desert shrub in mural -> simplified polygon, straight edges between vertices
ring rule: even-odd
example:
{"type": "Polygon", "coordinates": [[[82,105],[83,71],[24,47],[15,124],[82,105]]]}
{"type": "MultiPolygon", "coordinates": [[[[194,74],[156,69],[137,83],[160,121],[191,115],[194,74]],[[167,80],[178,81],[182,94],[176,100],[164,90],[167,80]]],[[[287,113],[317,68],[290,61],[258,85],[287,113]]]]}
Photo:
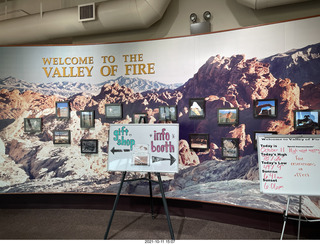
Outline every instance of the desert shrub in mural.
{"type": "MultiPolygon", "coordinates": [[[[244,55],[235,55],[230,57],[212,56],[199,69],[197,73],[183,84],[176,86],[123,77],[97,85],[66,82],[62,83],[39,84],[20,81],[18,77],[2,77],[0,81],[0,162],[1,166],[0,179],[0,192],[5,193],[32,192],[89,192],[102,193],[117,192],[121,173],[107,172],[108,131],[110,123],[134,123],[134,114],[147,114],[149,123],[164,122],[159,116],[159,107],[168,106],[177,106],[177,121],[180,126],[179,159],[180,173],[164,175],[164,183],[167,196],[213,202],[217,202],[261,209],[283,211],[286,203],[286,196],[261,194],[259,190],[258,161],[254,141],[254,134],[260,131],[280,134],[317,133],[315,129],[294,130],[294,110],[320,109],[320,43],[303,48],[260,60],[255,59],[246,59],[244,55]],[[277,117],[254,118],[253,100],[277,100],[277,117]],[[222,160],[222,138],[237,138],[239,154],[237,159],[222,160]],[[205,98],[205,117],[198,119],[191,119],[189,115],[190,106],[189,101],[194,98],[205,98]],[[238,108],[239,118],[236,124],[219,124],[218,109],[238,108]],[[202,150],[190,149],[189,142],[189,134],[208,134],[210,148],[202,150]],[[42,118],[42,132],[27,133],[24,130],[24,118],[42,118]],[[106,104],[122,104],[123,119],[105,118],[106,104]],[[94,111],[94,128],[81,128],[80,111],[94,111]],[[56,116],[56,104],[60,101],[70,101],[70,118],[60,118],[56,116]],[[53,144],[53,131],[70,131],[70,144],[53,144]],[[81,140],[99,140],[97,153],[81,153],[81,140]]],[[[316,197],[304,197],[303,211],[307,215],[320,216],[320,199],[316,197]]],[[[124,192],[131,194],[149,195],[147,183],[125,183],[124,192]]],[[[297,211],[298,196],[292,200],[291,210],[297,211]]],[[[140,173],[129,173],[129,177],[136,177],[140,173]]],[[[156,187],[154,193],[159,193],[156,187]]]]}

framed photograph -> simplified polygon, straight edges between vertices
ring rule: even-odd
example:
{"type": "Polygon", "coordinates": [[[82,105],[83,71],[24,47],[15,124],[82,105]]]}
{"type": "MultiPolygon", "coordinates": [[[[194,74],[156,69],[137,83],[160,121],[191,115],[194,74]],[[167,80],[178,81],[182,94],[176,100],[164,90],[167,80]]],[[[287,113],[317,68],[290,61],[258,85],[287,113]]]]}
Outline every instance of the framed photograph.
{"type": "Polygon", "coordinates": [[[94,154],[98,153],[98,140],[94,139],[81,139],[81,153],[90,153],[94,154]]]}
{"type": "Polygon", "coordinates": [[[204,119],[205,117],[205,99],[203,98],[191,98],[193,99],[189,99],[189,118],[196,119],[204,119]]]}
{"type": "Polygon", "coordinates": [[[123,115],[121,114],[123,113],[122,109],[122,105],[121,103],[117,104],[115,103],[113,104],[106,104],[105,107],[105,115],[107,119],[122,119],[123,115]]]}
{"type": "Polygon", "coordinates": [[[159,121],[169,121],[176,122],[177,120],[177,106],[173,105],[171,106],[159,106],[159,121]]]}
{"type": "Polygon", "coordinates": [[[95,124],[95,115],[94,111],[80,111],[80,127],[83,128],[94,128],[95,124]]]}
{"type": "Polygon", "coordinates": [[[71,144],[70,130],[54,130],[53,133],[53,143],[56,144],[71,144]]]}
{"type": "Polygon", "coordinates": [[[254,140],[254,148],[256,151],[257,147],[257,140],[259,136],[263,136],[268,135],[277,134],[277,132],[275,131],[255,131],[254,134],[254,138],[253,136],[254,140]]]}
{"type": "Polygon", "coordinates": [[[209,134],[189,134],[189,140],[190,148],[193,149],[208,149],[209,147],[209,134]]]}
{"type": "Polygon", "coordinates": [[[235,125],[239,123],[239,109],[237,108],[219,108],[218,111],[218,117],[217,115],[218,120],[218,124],[221,125],[235,125]]]}
{"type": "Polygon", "coordinates": [[[146,113],[137,113],[133,115],[133,123],[148,123],[148,117],[146,113]]]}
{"type": "Polygon", "coordinates": [[[319,129],[319,118],[320,110],[295,110],[294,113],[294,127],[296,130],[303,129],[319,129]]]}
{"type": "Polygon", "coordinates": [[[70,116],[70,110],[69,101],[65,101],[61,102],[56,102],[56,117],[59,118],[69,118],[70,116]]]}
{"type": "Polygon", "coordinates": [[[237,138],[223,138],[221,139],[222,151],[222,158],[225,159],[238,159],[239,157],[239,139],[237,138]]]}
{"type": "Polygon", "coordinates": [[[267,117],[273,118],[277,117],[277,100],[275,99],[265,99],[263,100],[254,100],[253,103],[253,114],[254,118],[269,118],[267,117]]]}
{"type": "Polygon", "coordinates": [[[26,132],[30,132],[32,133],[37,132],[41,132],[42,130],[42,119],[40,118],[24,118],[24,131],[26,132]]]}

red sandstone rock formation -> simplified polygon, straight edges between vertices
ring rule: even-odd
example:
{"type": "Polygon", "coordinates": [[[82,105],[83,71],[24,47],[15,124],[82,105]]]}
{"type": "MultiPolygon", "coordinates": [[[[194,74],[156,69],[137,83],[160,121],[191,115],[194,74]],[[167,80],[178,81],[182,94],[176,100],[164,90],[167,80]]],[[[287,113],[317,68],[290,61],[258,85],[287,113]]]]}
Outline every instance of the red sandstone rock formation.
{"type": "MultiPolygon", "coordinates": [[[[182,92],[183,98],[179,103],[179,123],[189,123],[188,112],[183,113],[184,109],[187,111],[189,98],[196,97],[205,97],[206,103],[206,116],[204,120],[196,121],[191,129],[193,133],[209,133],[211,142],[219,146],[221,137],[231,136],[240,139],[240,148],[244,156],[253,151],[252,142],[253,131],[275,131],[279,134],[290,134],[294,129],[293,124],[294,110],[298,110],[310,108],[319,108],[320,99],[315,90],[319,90],[320,86],[312,83],[307,83],[302,87],[300,96],[300,89],[298,85],[288,79],[277,79],[270,73],[269,64],[263,63],[254,58],[246,60],[244,55],[236,55],[229,58],[217,56],[210,58],[184,86],[177,89],[182,92]],[[278,99],[278,114],[276,118],[269,118],[257,119],[253,118],[252,104],[255,99],[278,99]],[[217,108],[237,107],[240,111],[239,115],[240,119],[239,125],[231,126],[217,126],[217,108]]],[[[203,157],[204,153],[197,155],[203,157]]]]}
{"type": "Polygon", "coordinates": [[[308,83],[304,83],[300,91],[300,100],[301,104],[309,109],[319,109],[320,107],[320,84],[315,84],[312,82],[306,82],[308,83]]]}
{"type": "Polygon", "coordinates": [[[180,140],[179,143],[179,161],[180,165],[185,166],[194,166],[199,164],[200,162],[198,157],[194,151],[190,150],[188,142],[184,140],[180,140]]]}
{"type": "Polygon", "coordinates": [[[275,85],[276,80],[269,71],[269,65],[262,63],[255,59],[246,60],[244,55],[236,55],[229,58],[217,56],[209,58],[207,62],[200,68],[197,74],[192,78],[180,89],[185,97],[208,97],[210,101],[215,96],[221,98],[223,97],[235,107],[238,107],[242,110],[250,107],[253,99],[262,99],[268,96],[268,90],[275,85]]]}
{"type": "Polygon", "coordinates": [[[293,125],[294,121],[293,120],[294,115],[293,112],[295,110],[304,109],[305,107],[300,105],[300,89],[296,83],[292,83],[289,79],[278,79],[276,84],[273,88],[269,90],[268,98],[270,99],[274,98],[278,98],[278,114],[277,119],[273,120],[264,120],[262,123],[262,127],[270,131],[275,131],[279,134],[288,134],[294,130],[293,125]]]}
{"type": "Polygon", "coordinates": [[[55,95],[50,96],[44,95],[30,91],[28,91],[21,93],[17,90],[8,91],[7,89],[2,89],[0,92],[0,111],[1,109],[0,119],[15,119],[19,117],[26,111],[30,111],[30,116],[44,110],[48,108],[54,108],[56,101],[60,100],[58,96],[53,96],[55,95]]]}
{"type": "Polygon", "coordinates": [[[246,148],[252,144],[252,140],[250,135],[248,134],[246,134],[246,128],[245,124],[241,124],[229,132],[226,136],[226,137],[235,138],[239,138],[239,149],[240,151],[244,151],[246,148]]]}

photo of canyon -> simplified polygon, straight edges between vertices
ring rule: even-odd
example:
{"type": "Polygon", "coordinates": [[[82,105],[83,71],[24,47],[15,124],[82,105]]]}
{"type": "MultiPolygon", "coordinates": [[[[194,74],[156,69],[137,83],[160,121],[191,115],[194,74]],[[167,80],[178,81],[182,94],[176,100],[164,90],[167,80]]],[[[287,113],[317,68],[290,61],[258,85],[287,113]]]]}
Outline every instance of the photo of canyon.
{"type": "Polygon", "coordinates": [[[273,99],[269,99],[271,100],[255,100],[253,104],[254,108],[254,117],[276,117],[277,115],[277,101],[273,99]]]}
{"type": "Polygon", "coordinates": [[[56,116],[59,118],[69,118],[69,102],[56,102],[56,116]]]}
{"type": "Polygon", "coordinates": [[[222,138],[222,157],[225,158],[238,158],[239,153],[238,152],[238,147],[239,141],[238,143],[238,138],[222,138]]]}
{"type": "Polygon", "coordinates": [[[98,153],[98,140],[90,139],[82,139],[81,142],[81,153],[98,153]]]}
{"type": "Polygon", "coordinates": [[[209,141],[209,135],[207,134],[191,134],[189,135],[190,147],[192,149],[208,149],[209,141]]]}
{"type": "Polygon", "coordinates": [[[225,125],[229,124],[230,125],[239,123],[238,122],[238,113],[239,113],[237,108],[229,108],[225,109],[218,109],[218,124],[222,124],[220,125],[227,124],[225,125]]]}
{"type": "Polygon", "coordinates": [[[80,120],[81,128],[93,128],[94,126],[94,111],[80,111],[80,120]]]}
{"type": "Polygon", "coordinates": [[[24,121],[24,128],[25,132],[41,132],[42,119],[40,118],[25,118],[24,121]]]}
{"type": "Polygon", "coordinates": [[[320,111],[314,110],[315,111],[309,110],[302,110],[298,111],[294,111],[295,115],[294,113],[295,128],[298,129],[318,129],[320,124],[319,123],[319,119],[320,111]]]}

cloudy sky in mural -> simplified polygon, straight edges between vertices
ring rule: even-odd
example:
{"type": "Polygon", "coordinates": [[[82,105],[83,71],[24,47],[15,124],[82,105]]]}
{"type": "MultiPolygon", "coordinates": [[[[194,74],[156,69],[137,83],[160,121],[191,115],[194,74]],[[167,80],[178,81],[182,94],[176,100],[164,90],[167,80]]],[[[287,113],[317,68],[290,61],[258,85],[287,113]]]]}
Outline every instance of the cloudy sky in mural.
{"type": "Polygon", "coordinates": [[[312,23],[319,23],[319,18],[312,18],[302,22],[295,21],[253,28],[215,33],[215,39],[211,38],[211,34],[178,38],[172,38],[153,41],[133,42],[117,44],[107,44],[93,45],[56,46],[12,47],[0,47],[0,78],[13,77],[30,82],[47,82],[64,81],[97,83],[116,78],[120,76],[133,77],[166,83],[183,83],[190,79],[205,62],[212,56],[219,55],[227,57],[238,54],[244,54],[247,59],[255,57],[264,58],[278,53],[282,53],[295,48],[301,48],[309,44],[318,43],[320,39],[320,34],[318,30],[311,30],[318,25],[312,23]],[[294,35],[297,29],[306,35],[294,35]],[[272,29],[273,36],[266,35],[272,29]],[[221,41],[225,44],[221,49],[221,41]],[[14,66],[6,64],[17,64],[14,66]]]}

